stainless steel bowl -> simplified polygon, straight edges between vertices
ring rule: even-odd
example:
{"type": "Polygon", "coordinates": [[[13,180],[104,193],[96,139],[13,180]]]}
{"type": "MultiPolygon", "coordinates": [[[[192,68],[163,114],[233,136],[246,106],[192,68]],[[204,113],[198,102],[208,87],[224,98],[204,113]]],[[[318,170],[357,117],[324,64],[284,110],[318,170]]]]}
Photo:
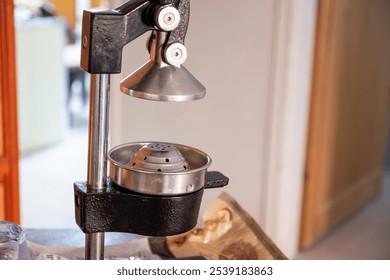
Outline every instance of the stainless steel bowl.
{"type": "Polygon", "coordinates": [[[143,143],[128,143],[117,146],[113,148],[109,151],[108,159],[110,163],[110,177],[113,182],[121,187],[140,193],[165,196],[186,194],[194,192],[199,190],[205,186],[205,176],[208,168],[211,164],[211,159],[208,155],[201,151],[191,147],[178,144],[159,142],[145,142],[143,143]]]}

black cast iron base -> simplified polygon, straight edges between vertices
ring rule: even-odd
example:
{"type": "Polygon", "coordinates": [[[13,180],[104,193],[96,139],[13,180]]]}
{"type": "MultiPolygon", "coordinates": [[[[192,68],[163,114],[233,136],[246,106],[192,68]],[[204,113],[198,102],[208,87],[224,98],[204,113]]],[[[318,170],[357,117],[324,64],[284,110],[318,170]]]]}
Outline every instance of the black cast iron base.
{"type": "MultiPolygon", "coordinates": [[[[142,194],[128,191],[121,188],[112,183],[108,182],[107,188],[103,191],[95,191],[87,190],[87,183],[83,181],[74,183],[75,207],[76,222],[84,233],[111,232],[125,232],[147,236],[166,236],[179,234],[193,229],[196,225],[204,188],[196,192],[189,194],[177,196],[155,196],[142,194]]],[[[218,172],[208,172],[206,176],[207,183],[205,188],[213,188],[226,186],[228,183],[228,178],[218,172]]]]}

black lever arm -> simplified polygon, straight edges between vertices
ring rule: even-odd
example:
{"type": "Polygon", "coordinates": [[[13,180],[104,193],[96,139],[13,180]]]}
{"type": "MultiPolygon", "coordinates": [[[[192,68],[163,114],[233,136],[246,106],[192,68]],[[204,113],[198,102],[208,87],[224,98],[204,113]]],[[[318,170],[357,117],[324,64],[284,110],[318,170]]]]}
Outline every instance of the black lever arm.
{"type": "Polygon", "coordinates": [[[178,27],[172,31],[168,32],[167,37],[166,46],[175,43],[183,43],[186,35],[189,19],[190,0],[184,0],[159,1],[147,0],[130,0],[113,10],[99,11],[84,11],[83,16],[83,22],[81,54],[81,69],[92,74],[108,74],[121,72],[122,50],[124,46],[146,32],[152,30],[159,30],[155,23],[154,16],[156,10],[163,5],[169,4],[178,9],[181,19],[178,27]]]}

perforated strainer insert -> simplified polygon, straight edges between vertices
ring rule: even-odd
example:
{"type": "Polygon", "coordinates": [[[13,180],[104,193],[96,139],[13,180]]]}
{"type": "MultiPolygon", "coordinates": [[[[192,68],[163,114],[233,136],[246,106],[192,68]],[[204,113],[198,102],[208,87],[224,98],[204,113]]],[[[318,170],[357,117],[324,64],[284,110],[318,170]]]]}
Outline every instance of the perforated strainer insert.
{"type": "Polygon", "coordinates": [[[120,145],[112,148],[107,156],[110,163],[110,177],[112,182],[121,187],[137,192],[155,195],[174,195],[191,193],[201,189],[205,186],[205,176],[207,169],[211,164],[211,158],[205,153],[195,148],[179,144],[156,142],[135,142],[120,145]]]}
{"type": "Polygon", "coordinates": [[[175,145],[162,143],[150,143],[143,146],[135,155],[130,161],[131,166],[144,170],[150,171],[165,172],[178,172],[187,170],[189,165],[175,145]]]}

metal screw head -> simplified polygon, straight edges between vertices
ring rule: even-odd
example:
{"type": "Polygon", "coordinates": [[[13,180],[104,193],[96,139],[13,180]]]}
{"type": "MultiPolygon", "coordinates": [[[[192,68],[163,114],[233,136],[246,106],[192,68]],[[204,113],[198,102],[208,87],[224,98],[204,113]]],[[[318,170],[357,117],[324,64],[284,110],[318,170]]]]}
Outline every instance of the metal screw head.
{"type": "Polygon", "coordinates": [[[181,59],[183,55],[183,51],[181,49],[177,48],[173,50],[171,56],[172,54],[172,58],[176,60],[177,60],[181,59]]]}
{"type": "Polygon", "coordinates": [[[170,25],[174,24],[175,22],[175,15],[173,13],[169,12],[170,13],[165,14],[163,19],[165,24],[170,25]]]}
{"type": "Polygon", "coordinates": [[[165,55],[164,57],[167,63],[171,65],[178,66],[179,66],[184,63],[187,58],[187,50],[185,46],[183,44],[179,43],[174,43],[169,46],[165,51],[165,55]]]}
{"type": "Polygon", "coordinates": [[[193,190],[194,188],[195,187],[191,184],[189,184],[186,188],[187,191],[189,192],[193,190]]]}
{"type": "Polygon", "coordinates": [[[179,25],[180,21],[180,14],[178,10],[174,7],[170,6],[163,6],[158,9],[156,13],[155,19],[157,27],[161,29],[163,31],[171,31],[173,30],[179,25]]]}

